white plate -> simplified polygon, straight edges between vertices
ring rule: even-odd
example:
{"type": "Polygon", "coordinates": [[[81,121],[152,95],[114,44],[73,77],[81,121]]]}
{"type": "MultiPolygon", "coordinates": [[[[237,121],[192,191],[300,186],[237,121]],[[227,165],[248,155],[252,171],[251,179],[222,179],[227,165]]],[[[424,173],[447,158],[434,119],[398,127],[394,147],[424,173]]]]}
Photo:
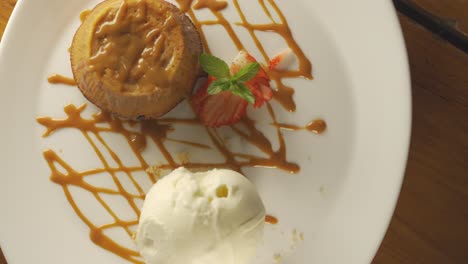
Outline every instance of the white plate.
{"type": "MultiPolygon", "coordinates": [[[[273,254],[281,254],[283,263],[370,263],[389,224],[399,192],[406,161],[410,130],[410,89],[408,67],[400,29],[391,1],[360,0],[355,1],[297,0],[293,1],[277,1],[289,22],[297,41],[314,65],[315,81],[291,80],[296,88],[297,113],[292,114],[284,112],[273,102],[279,121],[302,125],[315,118],[325,118],[329,129],[321,136],[305,132],[284,132],[288,145],[288,159],[299,163],[303,169],[295,176],[277,170],[259,169],[247,170],[250,178],[257,184],[269,212],[280,219],[279,225],[267,227],[266,240],[256,263],[274,263],[273,254]],[[304,234],[304,241],[292,242],[293,229],[304,234]]],[[[95,167],[96,159],[77,131],[70,129],[44,139],[40,137],[44,130],[34,119],[40,115],[63,117],[63,106],[69,103],[79,104],[85,101],[77,89],[46,83],[47,75],[55,72],[71,76],[67,51],[74,31],[79,24],[78,16],[80,11],[93,6],[97,1],[75,0],[37,0],[18,2],[0,46],[0,85],[2,92],[0,103],[0,116],[3,123],[0,140],[0,166],[2,174],[0,180],[0,242],[7,259],[11,264],[34,263],[128,263],[122,259],[96,246],[89,240],[88,229],[70,207],[61,188],[49,181],[50,171],[42,156],[43,149],[49,147],[59,152],[64,159],[80,170],[95,167]]],[[[223,38],[214,32],[208,35],[216,54],[228,58],[234,55],[223,38]]],[[[86,195],[78,193],[76,200],[99,222],[107,219],[86,195]]],[[[273,38],[265,38],[268,50],[277,51],[286,48],[273,38]]],[[[117,139],[110,143],[122,148],[126,145],[117,139]]],[[[247,9],[252,14],[259,14],[259,9],[253,6],[247,9]]],[[[124,210],[123,206],[117,204],[117,210],[124,210]]],[[[106,184],[106,177],[99,184],[106,184]]]]}

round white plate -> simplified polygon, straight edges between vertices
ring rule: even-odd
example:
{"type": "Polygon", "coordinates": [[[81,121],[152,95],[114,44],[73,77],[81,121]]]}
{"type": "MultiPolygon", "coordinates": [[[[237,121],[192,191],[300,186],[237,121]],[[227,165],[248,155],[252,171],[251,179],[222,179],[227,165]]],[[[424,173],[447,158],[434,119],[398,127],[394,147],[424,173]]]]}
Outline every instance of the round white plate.
{"type": "MultiPolygon", "coordinates": [[[[315,118],[324,118],[328,124],[328,130],[320,136],[304,131],[284,133],[288,147],[288,159],[301,165],[301,170],[296,176],[272,169],[250,169],[245,172],[258,187],[269,213],[279,217],[280,224],[266,227],[265,244],[260,251],[256,263],[275,263],[274,255],[281,255],[281,263],[370,263],[384,235],[396,203],[405,167],[410,133],[410,89],[408,67],[400,29],[391,1],[360,0],[356,1],[302,0],[288,1],[277,1],[288,20],[297,41],[313,64],[315,80],[290,80],[296,90],[297,113],[287,113],[273,102],[279,121],[302,125],[315,118]]],[[[40,138],[45,129],[34,120],[39,115],[64,117],[63,107],[71,102],[77,105],[86,102],[76,88],[47,84],[46,77],[53,72],[71,76],[67,50],[79,21],[79,12],[94,5],[97,1],[77,0],[27,0],[18,2],[0,46],[0,119],[2,123],[0,142],[0,213],[0,244],[10,264],[37,263],[129,263],[95,245],[89,239],[87,226],[78,218],[68,203],[61,188],[49,180],[50,171],[42,155],[44,148],[52,148],[78,170],[91,169],[97,165],[95,156],[78,132],[72,129],[64,130],[46,139],[40,138]]],[[[85,192],[76,191],[75,197],[83,210],[97,222],[105,223],[108,218],[85,192]]],[[[208,35],[214,54],[227,59],[236,55],[226,38],[213,31],[208,35]]],[[[260,10],[255,1],[242,0],[241,4],[248,7],[248,12],[261,22],[260,10]]],[[[274,38],[262,38],[270,53],[286,48],[274,38]]],[[[123,159],[132,157],[125,150],[125,142],[118,138],[110,139],[123,159]]],[[[125,215],[127,209],[117,201],[115,210],[125,215]]],[[[107,184],[104,177],[93,184],[107,184]]],[[[180,133],[179,137],[190,137],[190,133],[180,133]]],[[[89,106],[88,112],[97,111],[93,106],[89,106]]]]}

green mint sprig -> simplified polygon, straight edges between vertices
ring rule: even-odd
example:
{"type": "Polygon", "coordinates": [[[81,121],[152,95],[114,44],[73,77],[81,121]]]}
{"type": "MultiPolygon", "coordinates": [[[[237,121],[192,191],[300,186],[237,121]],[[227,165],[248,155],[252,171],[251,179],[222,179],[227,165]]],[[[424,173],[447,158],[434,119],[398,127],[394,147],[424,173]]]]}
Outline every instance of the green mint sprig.
{"type": "Polygon", "coordinates": [[[260,66],[258,62],[251,63],[240,70],[232,76],[231,75],[228,64],[222,60],[212,55],[206,54],[201,54],[199,60],[201,66],[205,72],[217,79],[209,85],[207,93],[213,95],[223,91],[229,91],[238,96],[253,104],[255,101],[255,97],[244,83],[250,80],[256,76],[260,68],[260,66]]]}

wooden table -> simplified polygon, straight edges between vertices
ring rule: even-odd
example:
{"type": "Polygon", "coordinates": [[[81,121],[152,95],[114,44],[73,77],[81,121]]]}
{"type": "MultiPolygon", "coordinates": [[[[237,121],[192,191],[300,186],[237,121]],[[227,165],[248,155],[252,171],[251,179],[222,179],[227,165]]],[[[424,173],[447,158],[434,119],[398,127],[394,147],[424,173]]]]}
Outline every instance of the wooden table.
{"type": "MultiPolygon", "coordinates": [[[[433,264],[468,263],[468,53],[468,0],[395,0],[408,49],[412,78],[413,110],[413,132],[408,164],[402,191],[394,216],[384,240],[373,262],[377,264],[433,264]]],[[[0,0],[0,39],[7,21],[16,1],[12,0],[0,0]]],[[[0,264],[6,264],[0,256],[0,264]]]]}

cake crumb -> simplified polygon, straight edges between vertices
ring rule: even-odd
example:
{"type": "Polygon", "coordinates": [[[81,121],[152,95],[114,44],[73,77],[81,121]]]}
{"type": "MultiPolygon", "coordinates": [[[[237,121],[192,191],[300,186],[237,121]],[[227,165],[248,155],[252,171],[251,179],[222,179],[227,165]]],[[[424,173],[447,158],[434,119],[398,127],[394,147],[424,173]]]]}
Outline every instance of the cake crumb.
{"type": "Polygon", "coordinates": [[[162,169],[161,165],[155,165],[148,167],[145,171],[146,173],[151,174],[154,176],[155,176],[155,180],[158,180],[163,177],[165,173],[163,167],[162,169]]]}
{"type": "Polygon", "coordinates": [[[302,232],[299,232],[295,229],[293,229],[292,234],[292,242],[290,248],[290,249],[294,251],[297,247],[299,242],[304,240],[304,237],[302,232]]]}
{"type": "Polygon", "coordinates": [[[282,258],[281,254],[274,254],[273,258],[276,264],[277,263],[281,263],[282,259],[282,258]]]}
{"type": "Polygon", "coordinates": [[[324,185],[321,185],[319,188],[319,193],[323,195],[326,193],[326,189],[324,185]]]}
{"type": "Polygon", "coordinates": [[[189,163],[190,161],[189,153],[187,152],[181,152],[177,154],[177,157],[181,164],[184,165],[189,163]]]}
{"type": "Polygon", "coordinates": [[[298,234],[296,229],[293,229],[292,234],[292,240],[294,244],[297,243],[298,239],[298,234]]]}

